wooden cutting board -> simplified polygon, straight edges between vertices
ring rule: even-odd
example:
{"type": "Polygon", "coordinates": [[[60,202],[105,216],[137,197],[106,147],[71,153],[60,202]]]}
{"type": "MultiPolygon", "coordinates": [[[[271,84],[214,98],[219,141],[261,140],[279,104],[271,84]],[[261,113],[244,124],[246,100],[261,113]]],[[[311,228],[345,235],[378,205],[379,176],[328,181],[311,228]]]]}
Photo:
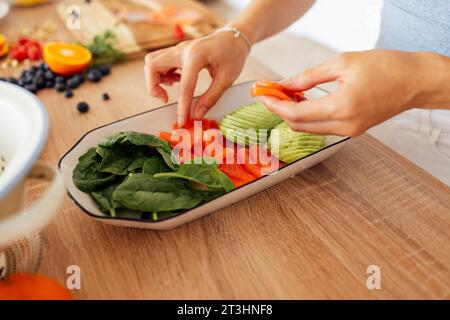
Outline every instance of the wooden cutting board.
{"type": "Polygon", "coordinates": [[[63,0],[57,5],[58,14],[64,22],[71,21],[75,26],[75,19],[79,19],[79,27],[70,30],[78,41],[85,43],[89,42],[94,36],[101,34],[107,30],[112,30],[117,36],[115,47],[126,53],[133,53],[145,50],[152,50],[173,45],[183,40],[199,37],[210,33],[222,25],[225,21],[210,11],[199,2],[191,0],[93,0],[89,1],[81,0],[63,0]],[[175,37],[174,30],[176,25],[182,28],[185,38],[175,37]]]}

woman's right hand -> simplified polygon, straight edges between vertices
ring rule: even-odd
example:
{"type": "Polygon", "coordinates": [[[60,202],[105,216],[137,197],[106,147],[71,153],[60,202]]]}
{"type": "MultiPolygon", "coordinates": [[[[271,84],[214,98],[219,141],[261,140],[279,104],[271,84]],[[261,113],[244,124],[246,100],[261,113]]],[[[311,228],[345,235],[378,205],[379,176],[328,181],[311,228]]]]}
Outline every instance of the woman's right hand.
{"type": "Polygon", "coordinates": [[[244,65],[249,52],[249,47],[243,39],[235,38],[231,32],[218,32],[202,38],[183,42],[174,47],[160,50],[148,54],[145,59],[145,76],[148,88],[152,95],[167,103],[168,95],[165,89],[160,85],[172,85],[175,81],[180,81],[180,87],[177,112],[178,116],[178,125],[183,126],[190,115],[193,96],[199,72],[206,67],[213,80],[210,86],[197,101],[193,109],[195,118],[202,118],[217,101],[226,89],[230,87],[239,75],[244,65]],[[176,72],[181,69],[181,75],[176,72]]]}

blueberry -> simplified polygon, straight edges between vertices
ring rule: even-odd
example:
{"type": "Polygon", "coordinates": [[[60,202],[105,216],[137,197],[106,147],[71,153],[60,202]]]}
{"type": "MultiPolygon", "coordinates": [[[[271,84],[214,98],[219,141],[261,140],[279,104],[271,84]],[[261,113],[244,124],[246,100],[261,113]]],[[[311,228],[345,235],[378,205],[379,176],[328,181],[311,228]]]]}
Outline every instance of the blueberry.
{"type": "Polygon", "coordinates": [[[48,88],[53,88],[55,86],[55,82],[51,80],[47,80],[45,86],[48,88]]]}
{"type": "Polygon", "coordinates": [[[20,78],[24,78],[28,76],[28,70],[23,70],[21,73],[20,78]]]}
{"type": "Polygon", "coordinates": [[[80,113],[84,113],[88,111],[89,109],[89,105],[87,103],[83,102],[79,102],[77,105],[77,109],[80,113]]]}
{"type": "Polygon", "coordinates": [[[39,69],[35,66],[32,66],[28,71],[33,74],[35,74],[38,70],[39,69]]]}
{"type": "Polygon", "coordinates": [[[66,90],[66,85],[63,83],[58,83],[57,81],[56,85],[56,89],[58,92],[62,92],[66,90]]]}
{"type": "Polygon", "coordinates": [[[102,99],[105,100],[105,101],[110,99],[110,97],[108,93],[103,93],[102,95],[102,99]]]}
{"type": "Polygon", "coordinates": [[[27,85],[28,84],[32,84],[34,79],[34,77],[32,75],[28,74],[24,77],[24,80],[27,85]]]}
{"type": "Polygon", "coordinates": [[[109,75],[111,71],[111,66],[109,65],[100,65],[98,68],[98,69],[101,73],[103,75],[109,75]]]}
{"type": "Polygon", "coordinates": [[[21,78],[19,79],[17,84],[22,87],[25,87],[26,83],[24,79],[21,78]]]}
{"type": "Polygon", "coordinates": [[[13,77],[9,77],[7,81],[10,83],[18,85],[18,79],[17,79],[13,77]]]}
{"type": "Polygon", "coordinates": [[[66,78],[62,76],[59,76],[59,75],[55,77],[55,82],[57,83],[61,83],[65,84],[66,82],[66,78]]]}
{"type": "Polygon", "coordinates": [[[94,68],[89,70],[87,76],[88,80],[90,80],[92,82],[98,82],[100,81],[102,77],[102,73],[97,69],[94,68]]]}
{"type": "Polygon", "coordinates": [[[72,91],[68,89],[65,93],[65,97],[68,98],[72,98],[73,96],[73,92],[72,91]]]}
{"type": "Polygon", "coordinates": [[[42,62],[39,66],[40,69],[44,71],[50,70],[49,69],[48,65],[44,62],[42,62]]]}
{"type": "Polygon", "coordinates": [[[40,77],[44,78],[45,74],[45,71],[39,69],[35,74],[36,77],[40,77]]]}
{"type": "Polygon", "coordinates": [[[5,81],[7,80],[3,77],[0,77],[0,81],[5,81]]]}
{"type": "Polygon", "coordinates": [[[80,84],[84,82],[85,80],[83,73],[78,73],[74,75],[73,78],[75,78],[78,82],[80,84]]]}
{"type": "Polygon", "coordinates": [[[54,80],[55,76],[53,72],[49,70],[47,70],[46,72],[45,70],[44,78],[47,80],[54,80]]]}
{"type": "Polygon", "coordinates": [[[67,84],[67,85],[70,89],[74,89],[78,87],[79,85],[79,84],[78,80],[74,77],[73,77],[69,79],[66,84],[67,84]]]}
{"type": "Polygon", "coordinates": [[[33,81],[33,83],[37,86],[35,87],[39,90],[44,88],[45,86],[45,81],[44,77],[40,76],[42,77],[35,77],[33,81]]]}
{"type": "Polygon", "coordinates": [[[33,84],[27,84],[26,86],[25,84],[25,89],[26,89],[31,92],[34,93],[38,92],[37,91],[37,89],[35,85],[33,84]]]}

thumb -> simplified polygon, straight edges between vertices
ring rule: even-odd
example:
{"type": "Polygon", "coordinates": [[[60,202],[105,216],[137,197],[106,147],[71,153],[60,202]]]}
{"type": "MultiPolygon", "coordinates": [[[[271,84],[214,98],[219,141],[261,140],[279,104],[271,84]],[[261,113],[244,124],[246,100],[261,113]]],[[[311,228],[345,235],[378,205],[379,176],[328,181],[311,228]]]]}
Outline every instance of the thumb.
{"type": "Polygon", "coordinates": [[[314,87],[321,84],[333,81],[339,78],[340,74],[337,67],[332,60],[316,66],[314,66],[309,68],[297,75],[286,79],[281,81],[280,84],[288,89],[305,91],[314,87]]]}

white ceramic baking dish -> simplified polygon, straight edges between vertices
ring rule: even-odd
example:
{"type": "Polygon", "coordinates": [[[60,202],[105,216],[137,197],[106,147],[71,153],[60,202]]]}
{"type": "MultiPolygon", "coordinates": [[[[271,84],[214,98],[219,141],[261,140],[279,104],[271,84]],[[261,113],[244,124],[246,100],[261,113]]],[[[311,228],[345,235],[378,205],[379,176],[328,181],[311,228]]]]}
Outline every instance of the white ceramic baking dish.
{"type": "MultiPolygon", "coordinates": [[[[122,131],[138,131],[157,135],[161,131],[171,131],[171,126],[176,120],[176,105],[175,103],[117,121],[92,130],[84,135],[60,160],[59,166],[71,198],[86,213],[93,218],[103,222],[119,226],[163,230],[173,228],[197,219],[268,188],[326,159],[338,150],[350,138],[342,137],[327,137],[326,147],[317,152],[283,167],[275,173],[261,178],[190,210],[185,211],[177,216],[156,222],[149,219],[122,216],[114,218],[108,216],[101,212],[89,195],[77,189],[72,180],[72,172],[78,161],[78,158],[90,148],[96,146],[105,136],[122,131]]],[[[225,93],[212,110],[208,113],[207,118],[219,121],[224,116],[240,106],[249,103],[254,100],[249,94],[252,83],[248,82],[234,86],[225,93]]],[[[312,99],[327,95],[326,91],[318,88],[314,88],[306,93],[307,98],[312,99]]]]}

